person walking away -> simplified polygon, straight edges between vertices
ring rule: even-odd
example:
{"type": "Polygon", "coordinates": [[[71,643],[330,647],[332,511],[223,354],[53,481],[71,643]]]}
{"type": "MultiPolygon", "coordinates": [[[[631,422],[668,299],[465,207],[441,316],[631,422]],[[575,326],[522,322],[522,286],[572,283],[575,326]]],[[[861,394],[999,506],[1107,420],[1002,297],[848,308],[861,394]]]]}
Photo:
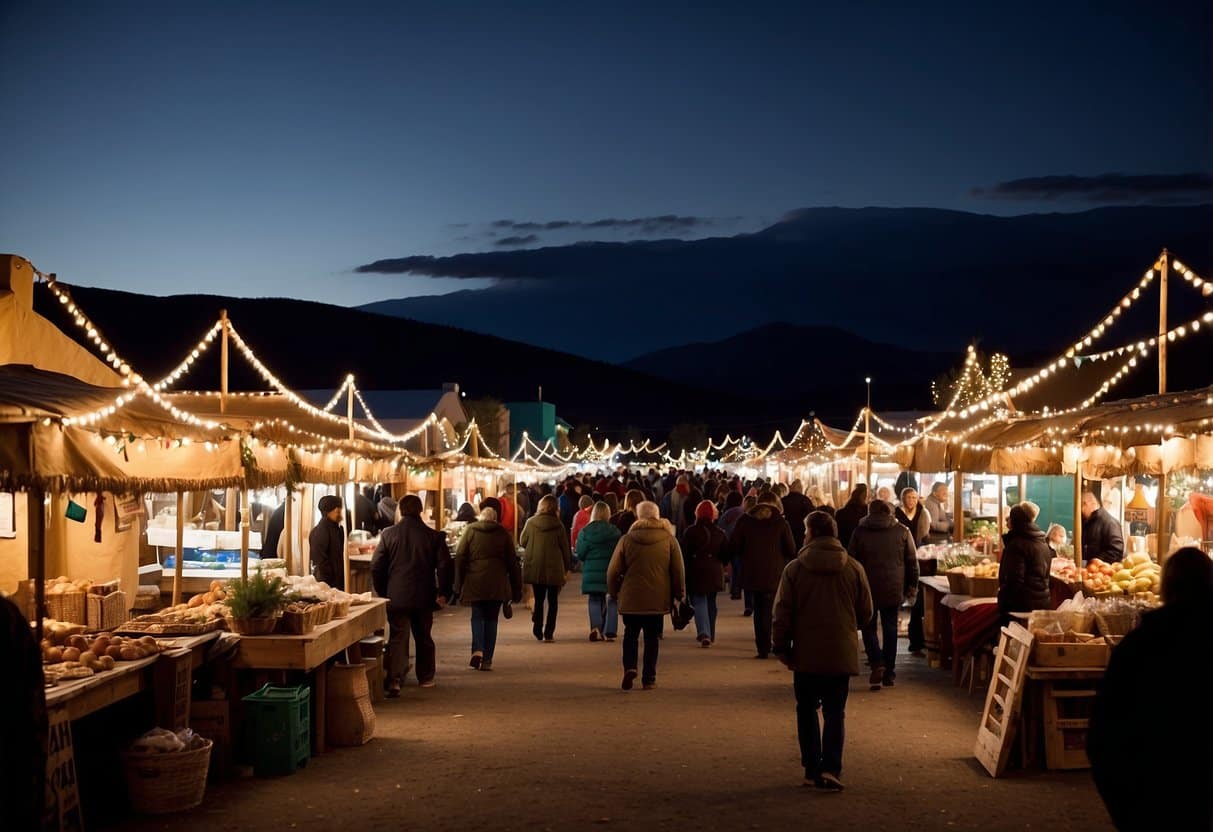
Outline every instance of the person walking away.
{"type": "Polygon", "coordinates": [[[1119,523],[1105,510],[1101,507],[1098,499],[1093,492],[1085,491],[1082,496],[1081,509],[1083,520],[1082,543],[1083,561],[1088,562],[1097,558],[1110,563],[1121,561],[1124,553],[1123,533],[1119,523]]]}
{"type": "Polygon", "coordinates": [[[729,558],[727,550],[728,538],[716,525],[716,506],[710,501],[704,500],[696,506],[694,523],[685,533],[683,539],[683,552],[687,576],[688,591],[695,615],[697,637],[702,647],[708,648],[716,640],[717,594],[724,590],[724,564],[729,558]]]}
{"type": "Polygon", "coordinates": [[[782,498],[782,504],[783,514],[792,532],[794,544],[797,552],[803,547],[805,535],[805,527],[804,522],[808,515],[813,509],[813,504],[804,493],[803,485],[801,480],[797,479],[790,484],[788,495],[782,498]]]}
{"type": "Polygon", "coordinates": [[[372,581],[377,595],[388,599],[389,635],[388,658],[388,697],[398,697],[409,668],[409,637],[411,633],[416,649],[416,674],[419,685],[424,688],[433,687],[436,667],[435,645],[431,634],[435,609],[445,608],[452,593],[454,567],[443,533],[430,529],[421,518],[423,507],[417,495],[407,495],[399,501],[400,520],[383,531],[371,562],[372,581]]]}
{"type": "Polygon", "coordinates": [[[611,522],[622,534],[626,534],[635,520],[635,507],[646,499],[643,491],[639,489],[631,489],[626,493],[622,510],[611,518],[611,522]]]}
{"type": "Polygon", "coordinates": [[[575,547],[578,534],[590,522],[591,510],[595,503],[594,498],[587,494],[579,497],[578,510],[574,516],[573,523],[570,530],[570,543],[571,547],[575,547]]]}
{"type": "Polygon", "coordinates": [[[318,500],[318,509],[322,517],[309,534],[309,547],[312,564],[312,574],[317,580],[323,582],[336,589],[344,590],[345,538],[341,525],[343,509],[343,504],[339,497],[327,495],[318,500]]]}
{"type": "Polygon", "coordinates": [[[869,584],[874,611],[870,621],[860,621],[864,644],[870,666],[869,687],[872,691],[894,686],[896,675],[897,634],[899,610],[903,601],[913,601],[917,594],[918,576],[916,549],[910,531],[894,519],[892,506],[884,500],[876,500],[871,505],[869,514],[861,520],[847,548],[851,557],[863,567],[869,584]]]}
{"type": "Polygon", "coordinates": [[[836,791],[844,789],[841,779],[845,725],[845,708],[849,690],[849,677],[859,674],[858,649],[855,634],[860,623],[870,620],[874,612],[871,593],[864,569],[849,555],[838,540],[835,520],[823,512],[813,512],[807,520],[807,544],[782,574],[775,604],[774,623],[774,652],[794,674],[798,733],[805,784],[836,791]],[[819,725],[817,712],[820,707],[824,725],[819,725]]]}
{"type": "Polygon", "coordinates": [[[601,640],[614,641],[617,635],[618,617],[617,599],[607,594],[607,569],[615,548],[622,535],[619,529],[610,522],[610,511],[607,502],[601,502],[594,505],[591,514],[591,521],[577,537],[576,558],[582,565],[582,594],[587,596],[588,611],[590,627],[589,640],[595,642],[601,640]]]}
{"type": "Polygon", "coordinates": [[[685,508],[691,490],[689,480],[686,475],[678,475],[673,488],[664,495],[661,505],[661,516],[670,521],[675,528],[676,536],[680,537],[687,526],[685,508]]]}
{"type": "Polygon", "coordinates": [[[524,582],[531,585],[534,595],[533,632],[537,640],[549,643],[553,641],[557,618],[559,593],[572,566],[572,555],[569,543],[569,535],[557,516],[558,505],[555,498],[548,496],[540,499],[537,512],[524,526],[520,542],[524,550],[524,582]],[[546,622],[544,616],[545,602],[547,607],[546,622]]]}
{"type": "MultiPolygon", "coordinates": [[[[740,555],[730,549],[730,592],[732,600],[743,599],[743,616],[747,617],[753,615],[753,593],[749,590],[743,590],[741,578],[742,572],[742,561],[740,555]]],[[[757,497],[750,495],[741,498],[740,492],[736,492],[736,498],[730,497],[727,502],[732,503],[734,499],[738,500],[737,505],[731,505],[721,519],[720,525],[722,529],[731,540],[737,521],[757,505],[757,497]]]]}
{"type": "Polygon", "coordinates": [[[622,690],[631,690],[637,675],[640,635],[645,637],[641,680],[645,691],[656,687],[658,654],[664,616],[670,612],[672,599],[685,597],[685,572],[682,554],[671,524],[660,518],[660,509],[656,503],[645,501],[636,507],[637,520],[627,534],[621,537],[613,553],[607,572],[608,592],[617,598],[624,622],[622,690]]]}
{"type": "Polygon", "coordinates": [[[1210,616],[1213,611],[1213,561],[1196,547],[1181,547],[1164,564],[1161,584],[1163,607],[1143,614],[1141,623],[1114,648],[1094,701],[1087,736],[1087,750],[1095,783],[1117,830],[1208,830],[1213,828],[1213,758],[1209,754],[1210,730],[1206,713],[1210,686],[1210,616]],[[1150,771],[1150,799],[1141,797],[1141,774],[1146,760],[1150,771]],[[1141,713],[1142,708],[1150,708],[1150,719],[1125,717],[1141,713]],[[1188,745],[1188,754],[1178,751],[1188,745]]]}
{"type": "MultiPolygon", "coordinates": [[[[914,487],[904,487],[900,493],[900,502],[894,514],[896,520],[909,530],[916,547],[924,546],[930,534],[931,518],[914,487]]],[[[908,630],[909,642],[909,650],[912,655],[921,657],[925,649],[924,608],[924,593],[917,592],[911,610],[908,630]]],[[[935,561],[930,561],[930,571],[925,573],[920,569],[919,575],[934,574],[933,567],[935,561]]]]}
{"type": "Polygon", "coordinates": [[[574,477],[570,477],[565,480],[558,500],[561,522],[567,527],[571,528],[574,516],[578,508],[578,502],[580,495],[580,486],[574,477]]]}
{"type": "Polygon", "coordinates": [[[934,544],[945,543],[951,540],[954,526],[948,507],[949,491],[946,482],[939,481],[935,483],[932,487],[929,495],[924,502],[930,518],[930,531],[928,535],[928,543],[934,544]]]}
{"type": "Polygon", "coordinates": [[[835,517],[838,530],[839,539],[844,547],[849,545],[850,539],[862,518],[866,516],[869,510],[868,489],[867,485],[860,483],[852,491],[846,504],[836,512],[835,517]]]}
{"type": "Polygon", "coordinates": [[[1011,613],[1052,609],[1052,602],[1050,588],[1050,567],[1053,554],[1044,534],[1034,522],[1030,511],[1022,504],[1011,507],[1008,514],[1009,530],[1003,535],[1003,549],[999,564],[998,606],[1004,627],[1011,619],[1011,613]]]}
{"type": "Polygon", "coordinates": [[[753,620],[757,658],[766,660],[771,650],[773,600],[784,568],[796,555],[791,531],[782,515],[778,498],[768,490],[761,495],[753,510],[739,518],[729,541],[729,556],[741,559],[741,586],[753,593],[753,620]]]}
{"type": "Polygon", "coordinates": [[[522,596],[522,575],[512,536],[506,528],[498,523],[496,506],[482,506],[480,519],[466,527],[456,550],[454,589],[462,605],[471,607],[472,652],[469,666],[480,671],[492,671],[500,612],[504,602],[518,603],[522,596]]]}

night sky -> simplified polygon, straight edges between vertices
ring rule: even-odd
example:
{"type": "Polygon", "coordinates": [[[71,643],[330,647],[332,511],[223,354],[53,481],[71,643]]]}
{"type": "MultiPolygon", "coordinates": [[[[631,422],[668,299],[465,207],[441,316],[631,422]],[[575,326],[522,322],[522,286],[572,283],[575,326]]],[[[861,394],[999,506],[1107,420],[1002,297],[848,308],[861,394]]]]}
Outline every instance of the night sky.
{"type": "Polygon", "coordinates": [[[927,206],[999,214],[1083,209],[1105,204],[1207,201],[1213,153],[1210,4],[1201,1],[1137,3],[739,4],[733,10],[653,11],[651,4],[487,3],[5,3],[0,9],[0,101],[8,118],[1,155],[0,250],[20,253],[69,282],[161,294],[192,292],[291,296],[347,304],[485,285],[407,275],[353,274],[354,267],[376,260],[600,240],[728,235],[760,229],[803,206],[927,206]]]}

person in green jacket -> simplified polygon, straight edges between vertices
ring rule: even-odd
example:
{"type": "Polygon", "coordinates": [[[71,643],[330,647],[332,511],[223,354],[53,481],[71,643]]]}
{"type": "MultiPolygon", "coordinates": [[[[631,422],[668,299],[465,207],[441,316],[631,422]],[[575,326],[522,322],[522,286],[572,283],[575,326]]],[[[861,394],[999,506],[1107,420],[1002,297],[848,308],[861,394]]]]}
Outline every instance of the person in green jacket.
{"type": "Polygon", "coordinates": [[[595,504],[591,514],[591,522],[579,532],[576,547],[576,557],[582,564],[582,594],[587,596],[590,627],[589,641],[613,641],[617,638],[618,610],[616,598],[607,595],[606,571],[615,547],[622,533],[611,521],[610,506],[604,501],[595,504]]]}
{"type": "Polygon", "coordinates": [[[527,521],[521,534],[520,543],[524,550],[523,580],[531,585],[534,593],[533,632],[537,640],[549,643],[553,641],[558,609],[558,595],[566,580],[566,574],[572,567],[572,555],[569,535],[558,517],[558,502],[550,494],[540,500],[537,513],[527,521]],[[544,616],[545,601],[547,605],[546,622],[544,616]]]}

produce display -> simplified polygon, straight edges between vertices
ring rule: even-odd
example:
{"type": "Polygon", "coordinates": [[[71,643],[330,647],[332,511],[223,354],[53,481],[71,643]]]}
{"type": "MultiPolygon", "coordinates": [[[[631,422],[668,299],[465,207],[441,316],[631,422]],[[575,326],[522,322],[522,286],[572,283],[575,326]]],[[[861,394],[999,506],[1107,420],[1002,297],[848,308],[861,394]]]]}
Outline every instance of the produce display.
{"type": "Polygon", "coordinates": [[[1080,571],[1072,558],[1064,557],[1056,557],[1051,560],[1050,569],[1050,575],[1066,583],[1074,583],[1079,581],[1081,577],[1080,571]]]}
{"type": "Polygon", "coordinates": [[[86,630],[85,625],[59,621],[52,619],[43,619],[43,642],[49,642],[53,645],[62,645],[70,636],[83,634],[86,630]]]}
{"type": "Polygon", "coordinates": [[[952,566],[945,571],[955,574],[962,574],[970,578],[997,578],[999,569],[998,563],[984,557],[971,564],[952,566]]]}
{"type": "Polygon", "coordinates": [[[162,652],[162,647],[151,637],[134,638],[118,636],[108,633],[101,633],[90,638],[80,634],[69,635],[62,643],[56,643],[49,638],[44,638],[41,647],[44,675],[52,683],[67,679],[87,678],[97,673],[113,670],[119,662],[137,661],[162,652]]]}
{"type": "Polygon", "coordinates": [[[1108,563],[1097,558],[1090,561],[1083,571],[1082,577],[1084,592],[1098,596],[1143,596],[1143,600],[1158,600],[1161,580],[1161,566],[1150,559],[1149,555],[1143,552],[1126,555],[1123,561],[1108,563]]]}
{"type": "Polygon", "coordinates": [[[338,603],[348,602],[354,604],[363,604],[370,603],[372,599],[371,593],[351,594],[332,587],[324,582],[316,580],[314,576],[287,576],[285,580],[288,596],[292,598],[309,601],[320,601],[338,603]]]}
{"type": "Polygon", "coordinates": [[[64,576],[60,576],[52,580],[47,581],[45,591],[47,595],[59,595],[80,592],[89,592],[92,587],[92,582],[84,579],[74,581],[64,576]]]}
{"type": "Polygon", "coordinates": [[[160,728],[154,728],[135,740],[130,748],[130,752],[151,754],[174,753],[198,749],[206,746],[209,741],[188,728],[175,732],[160,728]]]}

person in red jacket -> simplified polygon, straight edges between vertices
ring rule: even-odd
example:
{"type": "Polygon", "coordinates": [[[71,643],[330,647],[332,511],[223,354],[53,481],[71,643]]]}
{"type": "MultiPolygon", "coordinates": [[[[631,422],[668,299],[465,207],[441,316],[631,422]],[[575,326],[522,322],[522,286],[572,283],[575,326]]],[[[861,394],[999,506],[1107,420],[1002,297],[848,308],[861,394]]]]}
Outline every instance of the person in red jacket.
{"type": "Polygon", "coordinates": [[[591,522],[591,514],[594,503],[594,499],[588,495],[583,495],[579,500],[578,507],[580,508],[574,516],[573,523],[570,532],[570,539],[571,545],[575,550],[578,535],[581,530],[591,522]]]}

